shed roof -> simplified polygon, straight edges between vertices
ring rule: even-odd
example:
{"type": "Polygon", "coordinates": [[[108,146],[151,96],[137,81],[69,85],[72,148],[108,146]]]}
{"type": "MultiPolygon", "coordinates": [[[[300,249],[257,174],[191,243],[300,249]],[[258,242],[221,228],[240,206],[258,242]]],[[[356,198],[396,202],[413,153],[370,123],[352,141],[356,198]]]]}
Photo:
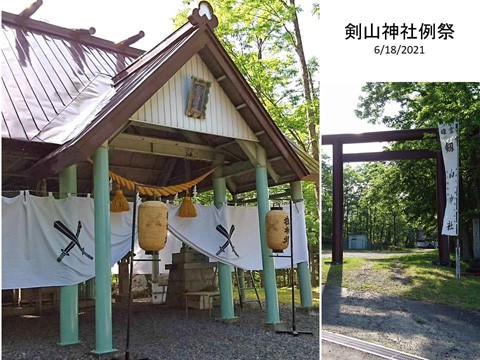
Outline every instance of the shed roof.
{"type": "MultiPolygon", "coordinates": [[[[84,161],[106,140],[112,140],[121,132],[138,132],[130,122],[129,117],[175,74],[193,55],[198,54],[215,77],[223,80],[219,83],[234,105],[239,106],[239,112],[258,137],[261,144],[266,150],[268,159],[282,159],[282,164],[275,166],[284,174],[270,184],[300,180],[318,173],[318,163],[304,160],[309,156],[290,143],[277,127],[222,46],[212,30],[218,24],[215,16],[199,15],[200,6],[189,16],[189,21],[151,50],[142,54],[141,50],[116,45],[80,32],[62,28],[10,14],[3,14],[3,31],[7,40],[2,46],[4,54],[3,70],[9,75],[4,77],[4,89],[8,96],[3,98],[2,113],[5,127],[1,137],[16,140],[31,142],[54,143],[59,146],[38,161],[31,161],[28,165],[28,174],[40,178],[51,176],[66,167],[84,161]]],[[[254,181],[242,181],[237,193],[254,189],[254,181]]],[[[229,147],[230,142],[209,138],[213,146],[229,147]]],[[[249,160],[237,154],[235,158],[240,161],[249,160]]],[[[201,169],[205,164],[193,168],[201,169]]]]}

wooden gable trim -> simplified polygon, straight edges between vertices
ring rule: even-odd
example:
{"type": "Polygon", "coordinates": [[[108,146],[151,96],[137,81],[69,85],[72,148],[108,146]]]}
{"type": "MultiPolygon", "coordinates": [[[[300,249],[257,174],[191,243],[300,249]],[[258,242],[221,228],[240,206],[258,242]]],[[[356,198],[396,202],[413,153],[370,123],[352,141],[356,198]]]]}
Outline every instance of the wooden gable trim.
{"type": "MultiPolygon", "coordinates": [[[[119,85],[119,92],[112,97],[111,104],[106,106],[97,117],[96,121],[75,139],[61,147],[34,165],[28,172],[37,178],[42,178],[58,172],[67,167],[79,162],[92,155],[100,145],[125,128],[129,121],[129,117],[158,90],[191,58],[196,54],[200,54],[201,49],[207,49],[218,63],[228,79],[239,93],[243,103],[250,109],[267,135],[271,139],[298,179],[304,178],[309,172],[255,95],[250,87],[224,49],[208,24],[204,24],[192,32],[190,36],[183,44],[170,46],[171,55],[160,53],[159,56],[168,56],[164,63],[142,77],[126,79],[127,85],[125,90],[119,85]],[[133,85],[130,89],[128,85],[133,85]]],[[[222,81],[219,85],[223,88],[222,81]]]]}
{"type": "Polygon", "coordinates": [[[93,46],[100,49],[113,52],[119,54],[134,57],[139,57],[146,51],[128,46],[121,46],[111,41],[89,35],[85,35],[82,33],[72,29],[65,28],[55,25],[14,14],[2,11],[2,24],[5,24],[9,26],[18,27],[25,30],[73,41],[87,45],[93,46]]]}
{"type": "Polygon", "coordinates": [[[226,76],[232,83],[235,88],[239,90],[241,96],[244,101],[243,103],[251,110],[261,125],[265,130],[266,135],[276,144],[278,149],[297,176],[301,179],[309,174],[308,170],[300,160],[294,150],[274,122],[253,91],[223,48],[219,41],[213,33],[206,33],[210,40],[206,42],[206,47],[220,64],[226,76]]]}
{"type": "Polygon", "coordinates": [[[178,69],[200,50],[205,44],[205,37],[203,32],[197,32],[188,41],[185,45],[177,49],[172,56],[167,59],[163,65],[156,69],[153,73],[146,77],[142,85],[136,87],[131,91],[126,94],[122,94],[121,99],[114,106],[102,111],[95,123],[89,127],[75,139],[69,143],[62,146],[54,152],[34,165],[34,166],[27,171],[36,178],[42,178],[52,173],[56,173],[69,166],[79,162],[92,155],[100,145],[113,136],[121,131],[128,124],[130,116],[142,105],[178,71],[178,69]]]}

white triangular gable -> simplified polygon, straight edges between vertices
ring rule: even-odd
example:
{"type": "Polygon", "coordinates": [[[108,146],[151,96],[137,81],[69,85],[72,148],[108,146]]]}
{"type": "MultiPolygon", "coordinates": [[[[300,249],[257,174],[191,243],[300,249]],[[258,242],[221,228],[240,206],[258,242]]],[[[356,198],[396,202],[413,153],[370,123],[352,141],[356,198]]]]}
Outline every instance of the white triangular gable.
{"type": "Polygon", "coordinates": [[[258,141],[255,135],[220,86],[218,82],[198,55],[195,55],[160,89],[132,116],[130,120],[145,122],[167,127],[239,139],[254,141],[258,141]],[[211,82],[208,102],[206,112],[206,118],[202,120],[189,117],[185,115],[192,76],[211,82]]]}

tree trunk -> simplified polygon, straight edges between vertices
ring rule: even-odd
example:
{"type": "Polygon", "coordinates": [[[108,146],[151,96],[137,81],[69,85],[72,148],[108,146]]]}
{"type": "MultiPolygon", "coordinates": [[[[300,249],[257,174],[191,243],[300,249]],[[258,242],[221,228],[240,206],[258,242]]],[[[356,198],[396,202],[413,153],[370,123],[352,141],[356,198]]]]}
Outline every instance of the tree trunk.
{"type": "Polygon", "coordinates": [[[473,226],[472,224],[473,234],[472,236],[473,240],[473,258],[479,260],[480,260],[480,219],[477,217],[473,219],[473,226]]]}
{"type": "MultiPolygon", "coordinates": [[[[313,107],[313,99],[312,95],[313,91],[313,84],[308,69],[303,46],[297,13],[295,9],[293,19],[295,39],[294,47],[300,61],[302,76],[302,80],[307,110],[306,112],[307,116],[307,121],[309,134],[309,138],[311,146],[310,150],[310,154],[315,160],[319,162],[319,145],[317,128],[317,124],[319,120],[317,113],[313,107]]],[[[317,203],[319,206],[320,193],[320,189],[318,185],[315,185],[317,199],[317,203]]],[[[290,5],[295,8],[295,0],[290,0],[290,5]]]]}

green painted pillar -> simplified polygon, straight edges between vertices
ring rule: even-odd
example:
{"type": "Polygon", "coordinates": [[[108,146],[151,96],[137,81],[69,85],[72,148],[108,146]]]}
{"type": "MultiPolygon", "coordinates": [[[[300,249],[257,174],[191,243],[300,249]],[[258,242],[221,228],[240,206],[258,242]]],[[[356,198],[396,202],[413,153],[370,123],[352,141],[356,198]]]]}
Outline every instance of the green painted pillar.
{"type": "Polygon", "coordinates": [[[95,299],[95,278],[94,278],[87,280],[85,283],[85,298],[88,299],[95,299]]]}
{"type": "Polygon", "coordinates": [[[275,324],[280,322],[279,308],[278,299],[275,268],[271,250],[267,245],[265,221],[265,217],[269,210],[269,195],[267,170],[266,166],[267,162],[265,150],[257,145],[257,158],[258,164],[256,168],[256,184],[258,208],[259,219],[260,239],[262,256],[263,274],[266,301],[267,317],[267,324],[275,324]]]}
{"type": "MultiPolygon", "coordinates": [[[[308,262],[302,262],[297,264],[297,272],[299,287],[300,288],[301,306],[303,308],[308,308],[313,306],[312,290],[311,285],[311,280],[310,275],[309,266],[308,262]]],[[[294,202],[303,200],[302,183],[299,181],[290,184],[292,201],[294,202]]]]}
{"type": "MultiPolygon", "coordinates": [[[[59,344],[63,346],[79,343],[78,328],[78,284],[74,285],[64,286],[60,287],[60,340],[59,344]]],[[[59,186],[60,198],[66,197],[68,193],[77,194],[77,177],[76,164],[61,171],[59,175],[59,186]]]]}
{"type": "MultiPolygon", "coordinates": [[[[220,305],[221,319],[227,320],[235,318],[234,311],[233,294],[232,279],[231,275],[232,269],[230,265],[219,263],[218,273],[219,279],[220,305]]],[[[226,204],[226,183],[225,178],[222,177],[222,168],[216,170],[214,174],[213,184],[214,198],[214,204],[218,209],[224,204],[226,204]]],[[[223,158],[219,158],[214,161],[218,164],[223,164],[223,158]]]]}
{"type": "Polygon", "coordinates": [[[96,345],[93,353],[100,355],[116,351],[112,346],[112,317],[111,294],[111,255],[110,224],[109,168],[108,151],[108,147],[105,142],[94,154],[93,176],[94,184],[94,210],[95,220],[94,224],[95,244],[95,322],[96,345]]]}

